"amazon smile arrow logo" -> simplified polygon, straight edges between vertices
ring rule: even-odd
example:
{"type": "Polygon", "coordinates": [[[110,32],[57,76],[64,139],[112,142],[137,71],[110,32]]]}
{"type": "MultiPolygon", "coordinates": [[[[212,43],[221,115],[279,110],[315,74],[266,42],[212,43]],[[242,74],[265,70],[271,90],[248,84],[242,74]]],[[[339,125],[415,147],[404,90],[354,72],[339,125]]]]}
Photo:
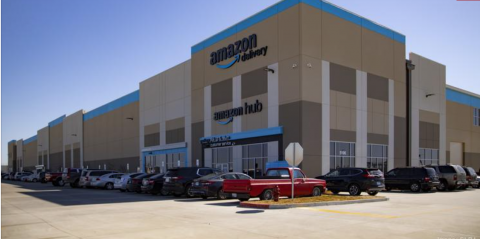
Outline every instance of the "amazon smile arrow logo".
{"type": "Polygon", "coordinates": [[[217,67],[221,69],[225,69],[229,68],[234,65],[234,64],[240,60],[240,55],[238,54],[236,55],[235,55],[233,60],[229,63],[224,65],[216,64],[217,67]]]}

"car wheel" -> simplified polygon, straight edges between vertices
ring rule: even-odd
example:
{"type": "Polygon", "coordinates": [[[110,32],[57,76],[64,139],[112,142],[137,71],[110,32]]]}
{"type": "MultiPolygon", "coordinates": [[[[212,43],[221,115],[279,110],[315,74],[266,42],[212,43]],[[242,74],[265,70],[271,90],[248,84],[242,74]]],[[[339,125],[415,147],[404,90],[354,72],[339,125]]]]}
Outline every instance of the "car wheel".
{"type": "Polygon", "coordinates": [[[185,194],[187,198],[193,198],[195,196],[191,190],[191,186],[190,184],[188,185],[187,186],[185,190],[185,194]]]}
{"type": "Polygon", "coordinates": [[[446,190],[448,186],[448,184],[444,181],[443,180],[439,182],[441,183],[436,187],[438,191],[446,191],[446,190]]]}
{"type": "Polygon", "coordinates": [[[321,196],[322,192],[320,188],[318,187],[314,187],[312,192],[312,196],[315,197],[321,196]]]}
{"type": "Polygon", "coordinates": [[[349,189],[349,194],[352,196],[357,196],[361,194],[361,192],[359,186],[356,184],[351,184],[348,189],[349,189]]]}
{"type": "Polygon", "coordinates": [[[250,199],[248,198],[240,198],[239,201],[244,202],[244,201],[248,201],[250,199]]]}
{"type": "Polygon", "coordinates": [[[378,191],[367,191],[367,192],[370,196],[374,196],[378,194],[378,191]]]}
{"type": "Polygon", "coordinates": [[[168,196],[169,194],[170,193],[162,188],[160,192],[161,196],[168,196]]]}
{"type": "Polygon", "coordinates": [[[109,190],[113,190],[114,189],[114,185],[112,183],[108,183],[105,185],[105,189],[109,190]]]}
{"type": "Polygon", "coordinates": [[[56,187],[58,186],[58,184],[55,180],[53,183],[52,181],[52,185],[56,187]]]}
{"type": "Polygon", "coordinates": [[[336,195],[340,192],[336,190],[335,190],[331,190],[331,192],[335,195],[336,195]]]}
{"type": "Polygon", "coordinates": [[[273,198],[273,191],[271,189],[267,189],[260,195],[260,199],[263,200],[272,200],[273,198]]]}
{"type": "Polygon", "coordinates": [[[415,182],[413,183],[411,183],[410,186],[410,190],[413,192],[419,192],[421,188],[419,183],[415,182]]]}
{"type": "Polygon", "coordinates": [[[222,200],[223,200],[227,199],[227,195],[224,191],[223,193],[223,188],[220,188],[217,193],[217,199],[222,200]]]}
{"type": "Polygon", "coordinates": [[[63,187],[65,184],[66,183],[62,180],[58,180],[57,182],[58,186],[63,187]]]}
{"type": "Polygon", "coordinates": [[[206,196],[201,196],[201,198],[205,200],[209,198],[206,196]]]}

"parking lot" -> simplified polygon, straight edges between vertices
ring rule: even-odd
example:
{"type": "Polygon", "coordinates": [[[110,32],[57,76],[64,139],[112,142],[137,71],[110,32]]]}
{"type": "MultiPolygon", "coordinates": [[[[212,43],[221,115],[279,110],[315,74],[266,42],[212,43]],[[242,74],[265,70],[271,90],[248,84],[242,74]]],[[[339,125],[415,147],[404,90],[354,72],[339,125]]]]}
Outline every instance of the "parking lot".
{"type": "Polygon", "coordinates": [[[387,196],[390,200],[385,202],[277,210],[260,210],[239,208],[237,200],[206,200],[156,196],[105,190],[61,188],[47,184],[3,181],[2,186],[2,238],[321,238],[464,238],[473,237],[480,238],[480,189],[469,189],[465,191],[417,193],[395,191],[379,193],[380,196],[387,196]]]}

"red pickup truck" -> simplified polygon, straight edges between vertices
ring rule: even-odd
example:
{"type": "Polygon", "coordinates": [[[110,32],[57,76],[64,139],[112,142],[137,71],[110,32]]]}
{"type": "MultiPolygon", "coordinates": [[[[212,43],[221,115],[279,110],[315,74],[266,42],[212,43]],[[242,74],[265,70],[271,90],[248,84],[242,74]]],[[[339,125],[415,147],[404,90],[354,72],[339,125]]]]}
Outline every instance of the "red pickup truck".
{"type": "Polygon", "coordinates": [[[53,182],[51,183],[55,186],[59,186],[63,187],[65,183],[64,182],[62,178],[62,173],[53,173],[47,172],[45,176],[45,181],[48,182],[53,182]]]}
{"type": "Polygon", "coordinates": [[[262,200],[273,200],[274,189],[278,184],[279,188],[280,196],[287,196],[291,197],[291,175],[294,174],[294,196],[320,196],[326,189],[326,181],[317,179],[307,178],[303,172],[298,168],[286,168],[274,168],[268,169],[265,176],[261,179],[229,180],[224,180],[223,185],[223,190],[225,193],[229,193],[232,198],[237,198],[241,201],[246,201],[251,198],[258,197],[262,200]]]}

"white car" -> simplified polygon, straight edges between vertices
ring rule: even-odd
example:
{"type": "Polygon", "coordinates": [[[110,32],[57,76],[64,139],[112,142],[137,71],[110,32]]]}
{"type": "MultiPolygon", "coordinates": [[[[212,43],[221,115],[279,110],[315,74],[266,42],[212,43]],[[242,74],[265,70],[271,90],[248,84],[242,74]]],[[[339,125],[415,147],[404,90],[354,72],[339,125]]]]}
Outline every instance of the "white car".
{"type": "Polygon", "coordinates": [[[31,174],[27,176],[25,176],[21,179],[25,178],[25,181],[28,182],[38,182],[39,180],[39,175],[37,174],[31,174]]]}
{"type": "Polygon", "coordinates": [[[118,189],[122,192],[128,191],[127,190],[127,184],[128,180],[141,174],[143,173],[126,173],[128,174],[123,174],[121,178],[117,178],[115,181],[114,185],[114,189],[118,189]]]}
{"type": "Polygon", "coordinates": [[[98,177],[90,182],[90,186],[96,188],[104,188],[108,190],[113,190],[114,188],[115,179],[120,178],[124,174],[120,173],[109,173],[98,177]]]}

